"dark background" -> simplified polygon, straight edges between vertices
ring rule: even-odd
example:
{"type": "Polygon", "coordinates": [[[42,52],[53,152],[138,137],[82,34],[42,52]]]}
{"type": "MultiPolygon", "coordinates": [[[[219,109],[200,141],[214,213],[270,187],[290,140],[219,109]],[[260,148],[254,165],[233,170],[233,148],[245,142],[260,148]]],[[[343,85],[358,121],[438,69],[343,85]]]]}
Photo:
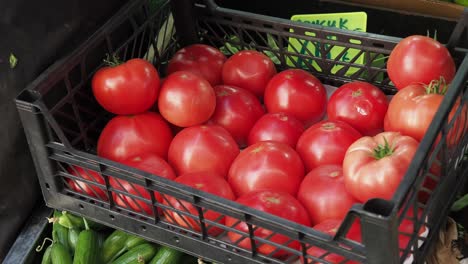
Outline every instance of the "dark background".
{"type": "Polygon", "coordinates": [[[17,112],[14,99],[23,88],[57,59],[68,53],[91,34],[100,25],[119,9],[126,0],[78,0],[60,1],[56,0],[42,1],[20,0],[2,0],[0,4],[0,125],[0,261],[4,258],[11,244],[17,236],[19,230],[36,202],[42,202],[39,189],[36,183],[36,175],[22,127],[17,112]],[[8,60],[11,52],[18,58],[17,66],[11,70],[8,60]]]}

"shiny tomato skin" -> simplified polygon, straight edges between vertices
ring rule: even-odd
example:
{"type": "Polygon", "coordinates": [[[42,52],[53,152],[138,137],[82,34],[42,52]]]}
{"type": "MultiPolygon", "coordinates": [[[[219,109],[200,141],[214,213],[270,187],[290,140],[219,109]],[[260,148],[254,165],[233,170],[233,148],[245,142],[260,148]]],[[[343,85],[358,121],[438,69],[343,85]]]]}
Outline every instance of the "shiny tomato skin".
{"type": "Polygon", "coordinates": [[[348,147],[362,136],[358,131],[348,124],[344,122],[336,120],[337,121],[324,120],[308,128],[300,137],[296,146],[296,150],[303,160],[307,172],[308,172],[320,165],[331,165],[333,164],[341,166],[348,147]]]}
{"type": "Polygon", "coordinates": [[[173,136],[170,128],[168,124],[159,114],[152,112],[147,112],[138,115],[120,116],[116,116],[108,122],[99,137],[97,147],[97,155],[118,162],[143,153],[153,153],[166,159],[168,148],[173,136]]]}
{"type": "MultiPolygon", "coordinates": [[[[236,202],[254,209],[262,211],[306,226],[310,226],[310,221],[304,207],[292,196],[283,192],[269,191],[266,190],[262,191],[257,191],[246,194],[238,198],[236,202]]],[[[280,244],[285,244],[291,239],[286,236],[278,234],[268,237],[274,232],[260,227],[254,230],[254,237],[264,238],[269,237],[268,239],[269,241],[280,244]]],[[[241,241],[236,245],[246,249],[251,249],[251,242],[249,238],[241,239],[243,235],[233,232],[228,232],[228,238],[233,242],[241,241]]],[[[231,227],[248,234],[248,226],[244,221],[236,225],[238,219],[230,217],[226,217],[226,226],[231,227]]],[[[277,249],[277,247],[269,244],[258,243],[256,251],[261,254],[268,255],[277,249]]],[[[285,250],[280,250],[273,254],[273,257],[284,258],[290,255],[289,251],[285,250]]],[[[300,245],[298,241],[294,241],[286,245],[291,249],[300,250],[300,245]]]]}
{"type": "Polygon", "coordinates": [[[214,113],[207,124],[216,124],[225,128],[234,138],[240,147],[243,147],[247,145],[247,137],[252,127],[259,118],[264,115],[265,111],[259,99],[252,93],[248,90],[232,86],[224,85],[214,86],[214,88],[216,95],[216,108],[214,113]]]}
{"type": "Polygon", "coordinates": [[[328,120],[338,120],[343,121],[349,124],[359,131],[362,135],[373,136],[383,131],[384,125],[384,119],[388,106],[388,100],[385,94],[378,88],[370,83],[359,81],[355,81],[343,85],[331,95],[327,108],[328,120]]]}
{"type": "Polygon", "coordinates": [[[193,73],[186,71],[179,71],[173,73],[166,78],[160,92],[158,103],[158,108],[162,116],[169,122],[180,127],[187,127],[201,124],[207,121],[214,112],[216,104],[216,95],[210,83],[203,78],[193,73]]]}
{"type": "Polygon", "coordinates": [[[186,128],[179,132],[174,138],[169,148],[168,160],[175,170],[178,175],[189,173],[208,171],[216,173],[226,178],[229,169],[234,159],[236,158],[240,151],[239,147],[231,135],[223,127],[216,125],[202,125],[186,128]]]}
{"type": "Polygon", "coordinates": [[[223,66],[222,73],[222,77],[224,85],[230,85],[235,86],[249,90],[259,98],[263,96],[265,88],[268,82],[277,72],[274,64],[271,59],[262,53],[252,50],[244,50],[236,53],[227,59],[223,66]]]}
{"type": "MultiPolygon", "coordinates": [[[[172,180],[176,178],[174,171],[166,161],[160,157],[152,153],[143,153],[143,154],[132,157],[123,161],[122,164],[147,172],[157,176],[172,180]]],[[[113,198],[116,204],[121,207],[130,209],[136,212],[142,212],[152,216],[153,213],[151,204],[146,202],[143,200],[115,192],[113,192],[113,198]]],[[[118,190],[126,192],[151,201],[151,194],[144,188],[146,187],[118,178],[110,177],[109,182],[112,187],[118,190]]],[[[155,197],[158,202],[162,202],[162,198],[161,194],[154,192],[155,197]]]]}
{"type": "Polygon", "coordinates": [[[228,175],[228,181],[237,197],[253,191],[262,190],[282,191],[296,196],[300,183],[304,177],[304,166],[299,156],[296,151],[286,144],[272,141],[259,142],[248,147],[241,152],[232,163],[228,175]]]}
{"type": "MultiPolygon", "coordinates": [[[[386,131],[395,131],[414,138],[419,141],[422,140],[440,105],[444,97],[443,95],[435,93],[427,93],[425,87],[420,84],[413,84],[397,92],[390,102],[389,108],[385,117],[384,127],[386,131]]],[[[448,144],[453,145],[458,143],[465,129],[463,126],[467,120],[467,108],[464,106],[457,120],[455,120],[454,128],[449,131],[448,138],[448,144]]],[[[453,119],[456,111],[460,104],[458,99],[449,115],[449,120],[453,119]]]]}
{"type": "Polygon", "coordinates": [[[248,145],[252,145],[258,142],[263,141],[275,141],[287,144],[293,148],[295,148],[298,140],[304,131],[304,127],[303,123],[296,118],[291,115],[281,112],[276,113],[268,113],[259,118],[252,128],[249,133],[248,140],[248,145]]]}
{"type": "MultiPolygon", "coordinates": [[[[83,193],[89,196],[99,198],[100,200],[107,201],[108,199],[107,194],[104,188],[100,188],[99,186],[88,183],[81,181],[69,178],[66,179],[70,189],[79,193],[83,193]]],[[[94,182],[97,184],[105,185],[105,180],[98,172],[77,166],[71,166],[67,168],[67,172],[77,177],[82,178],[86,180],[94,182]]]]}
{"type": "Polygon", "coordinates": [[[284,112],[293,116],[301,121],[307,127],[323,119],[326,112],[327,102],[327,91],[319,80],[309,72],[299,69],[289,69],[276,74],[269,82],[265,90],[264,100],[267,111],[271,113],[284,112]]]}
{"type": "Polygon", "coordinates": [[[345,187],[344,182],[342,167],[338,165],[322,165],[309,172],[301,183],[297,196],[298,200],[302,203],[309,213],[312,225],[320,223],[328,219],[343,219],[353,204],[358,203],[358,202],[352,195],[348,193],[345,187]]]}
{"type": "Polygon", "coordinates": [[[357,199],[363,203],[370,199],[374,198],[391,199],[407,170],[418,147],[419,142],[408,136],[404,136],[397,132],[383,132],[373,137],[366,136],[353,143],[348,149],[345,155],[343,163],[343,171],[346,189],[357,199]],[[379,159],[374,156],[374,151],[379,145],[384,146],[386,141],[393,150],[392,154],[379,159]]]}
{"type": "Polygon", "coordinates": [[[387,62],[387,71],[390,79],[399,91],[412,84],[428,84],[433,80],[439,80],[441,77],[445,79],[446,83],[450,83],[454,77],[456,69],[455,64],[449,52],[445,46],[433,39],[425,36],[414,35],[405,38],[398,43],[392,51],[387,62]]]}
{"type": "Polygon", "coordinates": [[[168,63],[168,67],[167,74],[169,75],[177,71],[189,71],[205,79],[213,86],[217,85],[222,83],[222,69],[223,65],[226,60],[226,56],[217,49],[211,46],[203,44],[192,44],[194,45],[187,46],[177,51],[168,63]]]}
{"type": "Polygon", "coordinates": [[[160,85],[160,80],[159,75],[155,67],[149,62],[142,59],[136,58],[127,61],[117,66],[111,66],[100,68],[93,76],[91,84],[94,96],[100,105],[109,112],[120,115],[138,114],[146,111],[150,109],[156,101],[158,96],[160,85]]]}
{"type": "MultiPolygon", "coordinates": [[[[408,218],[413,218],[413,212],[412,208],[410,208],[398,227],[398,231],[399,233],[398,237],[399,249],[405,249],[408,245],[410,239],[413,234],[416,233],[414,229],[414,222],[408,218]]],[[[330,263],[337,264],[343,264],[341,263],[352,264],[358,263],[360,262],[350,261],[342,262],[346,260],[344,257],[333,253],[324,256],[327,252],[326,250],[316,247],[312,247],[306,252],[310,255],[316,257],[321,257],[330,263]]],[[[341,220],[335,219],[330,219],[324,221],[312,227],[315,229],[321,231],[331,236],[334,236],[338,230],[341,224],[341,220]]],[[[350,229],[346,235],[346,238],[357,242],[362,243],[361,229],[361,225],[358,219],[352,224],[350,229]]],[[[427,229],[425,225],[422,225],[417,233],[420,237],[427,229]]],[[[422,210],[417,211],[420,218],[422,210]]],[[[402,253],[400,250],[400,257],[402,253]]]]}
{"type": "MultiPolygon", "coordinates": [[[[216,173],[206,171],[206,172],[189,173],[181,175],[175,179],[175,182],[186,185],[199,190],[230,200],[235,200],[235,197],[229,185],[225,179],[216,173]]],[[[164,214],[168,215],[167,220],[170,222],[175,222],[180,226],[200,232],[201,228],[198,217],[198,211],[196,207],[189,202],[181,200],[171,196],[166,195],[167,200],[164,199],[163,204],[167,205],[175,209],[172,209],[166,209],[164,214]],[[185,215],[180,214],[173,210],[176,209],[182,211],[187,212],[195,216],[195,219],[185,215]]],[[[220,224],[225,224],[225,217],[220,218],[221,214],[212,210],[208,210],[203,214],[205,219],[211,221],[216,221],[220,224]]],[[[207,233],[211,236],[217,236],[224,230],[220,228],[207,223],[206,226],[208,230],[207,233]]]]}

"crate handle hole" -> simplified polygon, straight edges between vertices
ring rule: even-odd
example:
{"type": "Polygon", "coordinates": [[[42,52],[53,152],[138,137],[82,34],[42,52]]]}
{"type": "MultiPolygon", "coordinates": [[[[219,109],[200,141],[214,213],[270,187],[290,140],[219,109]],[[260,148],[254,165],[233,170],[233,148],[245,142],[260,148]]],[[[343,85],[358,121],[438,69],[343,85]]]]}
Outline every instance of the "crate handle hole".
{"type": "Polygon", "coordinates": [[[50,185],[47,183],[45,183],[45,186],[47,190],[50,190],[50,185]]]}
{"type": "Polygon", "coordinates": [[[110,219],[113,220],[115,219],[115,216],[113,215],[109,215],[110,219]]]}
{"type": "Polygon", "coordinates": [[[85,207],[81,204],[79,204],[79,207],[82,211],[84,208],[85,207]]]}
{"type": "Polygon", "coordinates": [[[141,228],[142,231],[146,231],[146,226],[142,225],[141,228]]]}
{"type": "Polygon", "coordinates": [[[394,207],[394,206],[393,202],[378,198],[368,200],[364,205],[363,209],[368,212],[369,212],[386,217],[390,216],[394,207]]]}
{"type": "Polygon", "coordinates": [[[176,236],[174,237],[173,238],[176,243],[179,243],[180,241],[179,237],[176,236]]]}
{"type": "Polygon", "coordinates": [[[373,43],[371,44],[375,47],[384,48],[384,44],[380,43],[373,43]]]}

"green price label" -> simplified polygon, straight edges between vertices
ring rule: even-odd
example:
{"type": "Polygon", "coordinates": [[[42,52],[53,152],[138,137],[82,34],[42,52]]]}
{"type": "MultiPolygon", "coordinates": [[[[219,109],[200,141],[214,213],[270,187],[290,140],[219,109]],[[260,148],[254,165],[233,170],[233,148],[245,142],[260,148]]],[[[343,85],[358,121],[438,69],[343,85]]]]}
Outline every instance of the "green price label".
{"type": "MultiPolygon", "coordinates": [[[[290,38],[289,40],[288,51],[305,55],[318,57],[322,57],[321,49],[330,50],[326,55],[328,59],[339,60],[339,61],[348,62],[352,61],[357,64],[364,64],[364,54],[359,55],[360,51],[359,49],[347,49],[343,46],[338,45],[331,47],[331,44],[322,44],[326,46],[320,47],[321,43],[302,39],[290,38]],[[358,55],[359,57],[355,59],[358,55]]],[[[307,14],[295,15],[291,17],[291,21],[296,21],[328,27],[332,27],[349,30],[366,32],[367,20],[367,14],[364,12],[350,12],[346,13],[314,14],[307,14]]],[[[315,60],[308,58],[294,57],[294,58],[288,60],[288,64],[293,67],[296,65],[306,68],[309,63],[318,71],[323,72],[315,60]]],[[[334,65],[331,70],[332,74],[334,74],[344,66],[342,65],[334,65]]],[[[351,75],[359,69],[351,66],[346,73],[347,75],[351,75]]],[[[315,32],[306,32],[305,35],[315,37],[315,32]]],[[[350,40],[350,43],[355,44],[361,44],[359,40],[350,40]]],[[[331,40],[336,40],[336,36],[325,36],[331,40]]]]}

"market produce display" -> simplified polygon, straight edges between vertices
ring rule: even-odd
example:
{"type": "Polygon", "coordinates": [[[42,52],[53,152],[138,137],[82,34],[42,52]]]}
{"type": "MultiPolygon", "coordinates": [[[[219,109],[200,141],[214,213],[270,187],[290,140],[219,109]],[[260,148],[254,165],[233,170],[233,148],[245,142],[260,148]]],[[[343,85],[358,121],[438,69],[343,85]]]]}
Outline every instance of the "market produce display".
{"type": "MultiPolygon", "coordinates": [[[[116,114],[106,125],[99,137],[97,151],[98,156],[119,162],[159,177],[167,179],[318,230],[333,235],[352,206],[376,198],[391,199],[402,180],[415,153],[455,73],[455,66],[449,52],[435,40],[419,36],[410,36],[399,43],[388,59],[389,77],[399,91],[392,97],[387,96],[378,87],[363,81],[352,81],[335,88],[328,100],[324,84],[311,73],[301,69],[276,70],[272,59],[263,53],[251,50],[238,51],[228,58],[217,48],[199,44],[186,47],[176,52],[165,71],[139,61],[115,62],[94,74],[92,87],[98,103],[109,112],[116,114]],[[138,96],[126,96],[129,91],[138,91],[138,96]],[[430,72],[421,68],[421,64],[430,66],[430,72]],[[110,88],[103,84],[116,84],[110,88]]],[[[57,234],[50,252],[51,256],[73,252],[77,263],[91,263],[90,259],[103,258],[104,263],[133,263],[136,255],[141,262],[160,263],[151,258],[161,255],[177,258],[152,244],[145,242],[129,246],[124,233],[111,234],[103,243],[103,253],[82,248],[96,248],[99,243],[97,234],[85,224],[72,246],[57,234]],[[63,248],[55,246],[59,241],[63,244],[63,248]]],[[[156,209],[151,203],[152,197],[167,208],[157,210],[168,222],[201,233],[200,219],[189,216],[199,214],[202,209],[182,200],[155,192],[151,194],[144,186],[111,177],[108,182],[113,188],[112,197],[117,206],[148,215],[153,215],[156,209]],[[185,215],[168,209],[172,207],[189,215],[185,215]]],[[[201,220],[216,223],[206,231],[209,236],[224,236],[241,248],[252,249],[253,243],[237,232],[249,233],[247,225],[237,219],[207,210],[201,220]],[[215,225],[225,225],[231,228],[227,233],[215,225]]],[[[110,199],[104,189],[86,184],[89,180],[105,186],[103,178],[98,173],[75,166],[68,171],[84,181],[71,180],[69,185],[74,191],[104,200],[110,199]]],[[[299,242],[288,243],[289,238],[258,227],[252,234],[256,236],[299,251],[299,242]]],[[[289,251],[256,241],[256,252],[282,259],[289,257],[289,251]]],[[[447,138],[448,144],[457,144],[465,130],[464,126],[458,126],[447,138]]],[[[347,238],[360,242],[360,226],[354,226],[347,238]]],[[[313,246],[307,254],[320,258],[325,251],[313,246]]],[[[324,258],[331,263],[342,263],[343,257],[331,254],[324,258]]],[[[409,234],[413,233],[411,222],[400,225],[409,234]]],[[[454,122],[466,122],[466,108],[458,119],[454,122]]],[[[410,241],[400,236],[400,247],[404,248],[410,241]]],[[[72,227],[74,233],[74,238],[79,232],[72,227]]],[[[423,225],[419,234],[426,230],[423,225]]]]}
{"type": "Polygon", "coordinates": [[[201,260],[174,249],[160,245],[155,244],[140,237],[128,233],[121,230],[115,230],[85,218],[79,217],[68,212],[55,210],[52,217],[47,220],[53,225],[51,237],[47,237],[35,250],[42,253],[41,264],[142,264],[146,263],[151,264],[195,264],[206,263],[201,260]]]}

